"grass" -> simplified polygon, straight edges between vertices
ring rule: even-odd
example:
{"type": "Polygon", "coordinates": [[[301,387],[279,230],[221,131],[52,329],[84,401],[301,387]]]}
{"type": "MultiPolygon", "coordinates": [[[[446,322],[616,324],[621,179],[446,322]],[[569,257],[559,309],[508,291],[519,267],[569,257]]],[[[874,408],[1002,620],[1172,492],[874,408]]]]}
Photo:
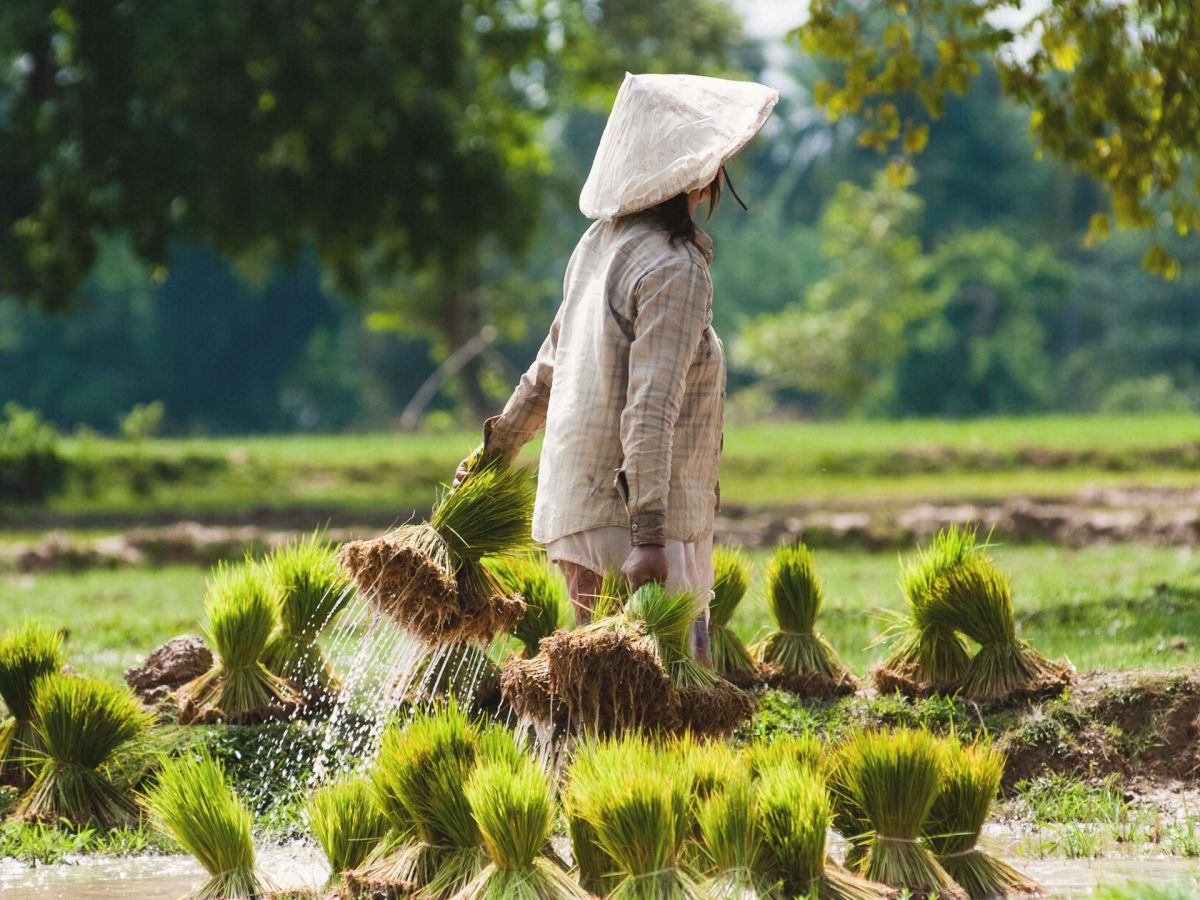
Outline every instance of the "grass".
{"type": "MultiPolygon", "coordinates": [[[[1050,659],[1067,655],[1081,670],[1144,667],[1165,670],[1200,662],[1200,552],[1182,547],[1116,546],[1079,549],[1000,545],[990,550],[998,564],[1012,576],[1019,636],[1030,640],[1050,659]]],[[[149,651],[174,635],[200,632],[207,572],[196,567],[0,575],[0,590],[6,614],[68,631],[65,647],[70,662],[79,670],[118,682],[125,667],[141,662],[149,651]]],[[[869,615],[874,609],[902,610],[896,554],[825,550],[820,557],[826,600],[821,616],[821,629],[845,661],[858,674],[883,657],[887,648],[867,646],[885,623],[869,615]]],[[[748,554],[751,564],[751,586],[732,623],[735,631],[748,643],[765,635],[771,627],[763,591],[768,550],[748,554]]]]}
{"type": "MultiPolygon", "coordinates": [[[[1093,484],[1191,484],[1195,478],[1195,460],[1182,459],[1173,465],[1138,456],[1140,451],[1180,447],[1200,440],[1200,417],[1183,415],[1120,417],[1049,417],[960,421],[912,420],[897,422],[773,422],[727,429],[722,474],[722,496],[730,503],[774,505],[857,497],[990,497],[1025,493],[1059,495],[1093,484]],[[1022,447],[1064,453],[1091,452],[1091,456],[1050,468],[1033,465],[1022,447]],[[929,449],[952,451],[948,460],[929,449]],[[913,462],[911,448],[922,448],[913,462]]],[[[158,512],[206,514],[303,508],[344,513],[407,517],[407,511],[429,509],[432,485],[451,479],[456,464],[479,439],[477,430],[441,434],[407,435],[386,434],[153,440],[146,444],[136,468],[130,462],[131,449],[122,442],[100,440],[90,444],[88,464],[105,473],[92,496],[76,490],[52,501],[48,512],[61,516],[134,516],[158,512]],[[125,472],[159,466],[169,477],[159,478],[150,494],[135,492],[125,472]]],[[[84,446],[70,440],[63,442],[67,454],[79,454],[84,446]]],[[[521,458],[536,459],[536,442],[521,458]]]]}

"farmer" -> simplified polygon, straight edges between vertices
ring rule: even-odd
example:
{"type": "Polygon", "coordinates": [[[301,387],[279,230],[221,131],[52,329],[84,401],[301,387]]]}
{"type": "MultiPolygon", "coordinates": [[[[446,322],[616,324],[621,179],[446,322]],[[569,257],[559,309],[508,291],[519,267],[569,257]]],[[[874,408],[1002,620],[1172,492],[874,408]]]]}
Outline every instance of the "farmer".
{"type": "Polygon", "coordinates": [[[625,75],[580,198],[580,211],[595,221],[579,241],[566,268],[563,301],[539,353],[500,414],[484,424],[484,457],[509,461],[544,427],[532,534],[565,575],[579,625],[587,622],[604,573],[620,571],[635,589],[649,581],[695,594],[699,614],[692,638],[697,658],[708,663],[708,603],[713,583],[712,547],[722,435],[725,365],[722,345],[712,327],[711,239],[692,221],[697,206],[705,201],[711,217],[725,182],[724,164],[760,130],[779,96],[764,85],[692,75],[625,75]]]}

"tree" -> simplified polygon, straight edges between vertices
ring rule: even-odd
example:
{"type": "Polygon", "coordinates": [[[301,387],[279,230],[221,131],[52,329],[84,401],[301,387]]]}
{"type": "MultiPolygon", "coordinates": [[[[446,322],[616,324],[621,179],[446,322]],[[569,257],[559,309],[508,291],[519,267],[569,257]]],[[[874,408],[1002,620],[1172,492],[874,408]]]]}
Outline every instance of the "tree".
{"type": "Polygon", "coordinates": [[[836,412],[854,408],[873,392],[890,389],[886,375],[902,350],[902,338],[906,324],[921,315],[936,302],[922,285],[922,249],[916,234],[922,206],[916,195],[880,177],[871,190],[842,182],[823,214],[819,225],[823,252],[829,267],[828,273],[809,287],[801,301],[779,312],[758,317],[746,326],[734,348],[734,361],[766,379],[773,386],[815,394],[836,412]]]}
{"type": "MultiPolygon", "coordinates": [[[[686,60],[693,67],[723,65],[738,34],[732,14],[718,2],[641,4],[625,0],[453,0],[364,3],[353,0],[200,0],[89,2],[78,0],[11,0],[0,6],[0,292],[52,310],[69,306],[106,236],[122,234],[162,280],[175,238],[212,246],[228,258],[292,259],[311,246],[339,287],[357,297],[405,272],[428,293],[403,309],[410,331],[434,333],[447,348],[476,333],[486,317],[480,256],[515,252],[526,244],[537,222],[539,192],[550,169],[544,125],[560,90],[577,92],[592,82],[616,86],[621,76],[601,50],[632,66],[686,60]],[[654,46],[629,47],[636,34],[657,35],[654,46]]],[[[465,370],[468,399],[478,410],[486,405],[476,369],[465,370]]]]}
{"type": "MultiPolygon", "coordinates": [[[[815,98],[832,119],[855,115],[863,121],[860,142],[886,152],[919,153],[927,143],[929,119],[941,116],[947,93],[963,93],[981,70],[980,58],[994,58],[1006,94],[1030,108],[1030,127],[1041,148],[1081,169],[1103,184],[1119,226],[1154,228],[1163,209],[1181,236],[1200,227],[1200,183],[1195,166],[1200,152],[1200,8],[1191,0],[1150,0],[1138,3],[1111,3],[1104,0],[1049,0],[1030,11],[1010,0],[813,0],[808,21],[795,32],[805,50],[840,62],[840,76],[819,86],[815,98]]],[[[1143,258],[1147,268],[1174,278],[1179,265],[1161,242],[1154,243],[1143,258]]],[[[1110,214],[1098,213],[1092,218],[1090,236],[1094,240],[1108,235],[1110,214]]],[[[894,173],[905,161],[893,160],[894,173]]]]}

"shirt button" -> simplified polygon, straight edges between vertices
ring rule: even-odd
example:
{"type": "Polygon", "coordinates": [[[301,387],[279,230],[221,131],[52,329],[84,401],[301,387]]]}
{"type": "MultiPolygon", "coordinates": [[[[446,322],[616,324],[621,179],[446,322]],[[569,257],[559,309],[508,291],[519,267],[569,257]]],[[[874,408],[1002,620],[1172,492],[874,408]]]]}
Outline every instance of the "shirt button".
{"type": "Polygon", "coordinates": [[[633,523],[631,526],[631,531],[635,532],[639,529],[637,523],[633,523]]]}

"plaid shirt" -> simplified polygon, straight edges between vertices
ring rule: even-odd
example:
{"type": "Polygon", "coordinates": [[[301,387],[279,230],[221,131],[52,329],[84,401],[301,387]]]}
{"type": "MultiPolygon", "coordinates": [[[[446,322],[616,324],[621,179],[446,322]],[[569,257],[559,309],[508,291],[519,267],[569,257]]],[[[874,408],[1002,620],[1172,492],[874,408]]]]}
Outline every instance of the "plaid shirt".
{"type": "Polygon", "coordinates": [[[724,351],[711,325],[712,286],[707,268],[712,242],[698,229],[700,249],[692,242],[674,243],[650,215],[639,214],[594,223],[581,239],[566,268],[563,300],[545,341],[502,412],[484,425],[487,452],[510,459],[544,426],[546,433],[541,454],[532,536],[542,543],[599,525],[629,526],[632,544],[661,543],[668,538],[690,543],[711,533],[719,493],[717,478],[721,450],[725,369],[724,351]]]}

